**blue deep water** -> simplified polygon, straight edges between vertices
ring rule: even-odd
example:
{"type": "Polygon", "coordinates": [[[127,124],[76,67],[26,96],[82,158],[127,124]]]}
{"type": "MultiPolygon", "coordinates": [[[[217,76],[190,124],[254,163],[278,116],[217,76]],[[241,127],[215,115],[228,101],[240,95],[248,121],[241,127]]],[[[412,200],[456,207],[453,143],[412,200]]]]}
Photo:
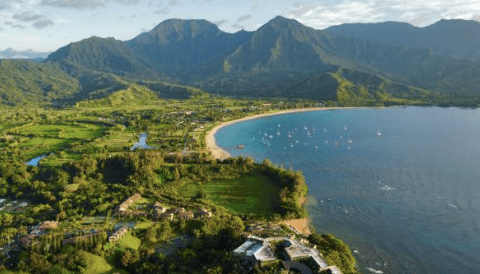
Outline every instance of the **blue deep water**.
{"type": "Polygon", "coordinates": [[[317,111],[270,116],[233,124],[220,129],[215,135],[218,145],[225,148],[232,156],[250,156],[259,162],[266,158],[279,165],[302,171],[306,178],[309,189],[307,209],[314,227],[318,233],[331,233],[343,239],[351,246],[362,273],[480,273],[480,109],[406,107],[402,108],[337,110],[317,111]],[[245,149],[236,149],[237,144],[246,144],[245,149]]]}

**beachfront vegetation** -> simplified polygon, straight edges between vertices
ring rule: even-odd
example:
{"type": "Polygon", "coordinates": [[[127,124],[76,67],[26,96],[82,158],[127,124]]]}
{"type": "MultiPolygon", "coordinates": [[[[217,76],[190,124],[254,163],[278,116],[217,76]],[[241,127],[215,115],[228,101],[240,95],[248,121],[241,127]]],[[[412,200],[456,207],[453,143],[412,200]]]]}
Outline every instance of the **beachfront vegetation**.
{"type": "Polygon", "coordinates": [[[352,273],[357,273],[355,267],[356,261],[352,254],[350,248],[342,240],[335,237],[331,234],[326,234],[320,235],[315,233],[311,233],[308,237],[309,242],[317,246],[317,249],[323,254],[326,261],[329,265],[336,265],[342,272],[346,274],[352,273]]]}

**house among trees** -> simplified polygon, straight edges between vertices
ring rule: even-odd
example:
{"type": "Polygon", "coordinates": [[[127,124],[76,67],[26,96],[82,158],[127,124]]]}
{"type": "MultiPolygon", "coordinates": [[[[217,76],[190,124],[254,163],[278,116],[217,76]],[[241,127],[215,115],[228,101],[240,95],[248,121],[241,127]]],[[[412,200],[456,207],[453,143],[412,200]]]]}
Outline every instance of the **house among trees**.
{"type": "Polygon", "coordinates": [[[140,194],[136,194],[130,197],[121,204],[119,205],[118,212],[121,214],[125,212],[131,205],[137,201],[142,198],[140,194]]]}
{"type": "Polygon", "coordinates": [[[194,212],[192,211],[186,211],[184,212],[180,212],[178,215],[180,220],[181,219],[186,220],[190,220],[194,219],[194,212]]]}
{"type": "Polygon", "coordinates": [[[29,248],[32,242],[36,236],[35,234],[28,234],[24,236],[20,239],[20,241],[21,243],[24,248],[27,249],[29,248]]]}
{"type": "Polygon", "coordinates": [[[161,216],[162,214],[166,212],[166,208],[162,206],[160,202],[156,202],[154,206],[154,208],[153,217],[158,220],[161,216]]]}
{"type": "Polygon", "coordinates": [[[174,214],[172,213],[164,213],[160,216],[162,220],[166,220],[173,221],[174,214]]]}
{"type": "Polygon", "coordinates": [[[46,221],[42,223],[35,227],[31,233],[36,235],[38,236],[43,235],[48,233],[48,231],[54,229],[58,227],[58,222],[54,221],[46,221]]]}
{"type": "Polygon", "coordinates": [[[212,216],[212,212],[209,211],[205,208],[199,208],[196,213],[198,219],[203,219],[210,218],[212,216]]]}
{"type": "Polygon", "coordinates": [[[175,214],[179,214],[185,212],[185,209],[181,207],[177,207],[179,208],[175,208],[174,211],[175,214]]]}
{"type": "Polygon", "coordinates": [[[126,233],[128,230],[129,229],[125,226],[123,226],[112,234],[109,238],[109,242],[115,242],[122,238],[126,233]]]}

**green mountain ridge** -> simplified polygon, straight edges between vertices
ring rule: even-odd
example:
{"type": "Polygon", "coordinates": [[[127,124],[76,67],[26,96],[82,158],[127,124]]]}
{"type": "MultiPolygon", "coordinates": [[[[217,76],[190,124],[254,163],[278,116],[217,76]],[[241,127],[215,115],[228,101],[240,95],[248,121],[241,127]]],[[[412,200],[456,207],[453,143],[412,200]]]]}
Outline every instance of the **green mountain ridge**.
{"type": "MultiPolygon", "coordinates": [[[[306,98],[316,100],[344,100],[343,91],[348,90],[353,92],[350,97],[381,101],[386,98],[424,98],[435,95],[442,97],[480,97],[478,75],[480,71],[480,64],[472,60],[459,60],[456,52],[449,54],[446,49],[402,47],[398,41],[420,28],[403,23],[388,22],[374,25],[381,35],[378,41],[361,37],[351,37],[346,30],[369,26],[353,27],[346,25],[324,30],[317,30],[303,25],[297,21],[277,16],[254,32],[241,31],[233,34],[223,32],[215,25],[204,20],[188,20],[172,19],[162,22],[152,30],[125,42],[109,38],[94,37],[70,44],[51,54],[41,66],[63,70],[60,74],[77,88],[66,88],[55,97],[42,95],[41,99],[47,101],[54,98],[60,102],[73,102],[90,98],[100,98],[118,90],[122,90],[134,83],[144,85],[164,98],[185,98],[200,90],[229,96],[306,98]],[[393,34],[386,36],[389,29],[399,33],[398,38],[393,34]],[[338,29],[345,31],[341,36],[338,29]],[[393,41],[385,41],[391,36],[393,41]]],[[[420,29],[433,37],[442,29],[450,29],[449,24],[455,26],[460,23],[456,21],[442,21],[429,27],[420,29]]],[[[9,97],[3,101],[10,101],[15,92],[28,93],[18,81],[10,79],[9,97]]],[[[468,22],[469,28],[475,28],[480,34],[480,24],[468,22]]],[[[459,49],[465,48],[465,41],[459,40],[459,49]]],[[[26,69],[36,70],[35,65],[26,69]]],[[[432,44],[439,41],[432,38],[432,44]]]]}
{"type": "Polygon", "coordinates": [[[422,28],[411,25],[407,23],[399,22],[367,23],[363,23],[343,24],[325,29],[325,31],[334,36],[357,38],[370,41],[390,44],[395,46],[413,48],[432,50],[435,54],[452,57],[458,59],[467,59],[473,61],[480,61],[480,23],[476,21],[455,19],[451,20],[442,20],[422,28]]]}

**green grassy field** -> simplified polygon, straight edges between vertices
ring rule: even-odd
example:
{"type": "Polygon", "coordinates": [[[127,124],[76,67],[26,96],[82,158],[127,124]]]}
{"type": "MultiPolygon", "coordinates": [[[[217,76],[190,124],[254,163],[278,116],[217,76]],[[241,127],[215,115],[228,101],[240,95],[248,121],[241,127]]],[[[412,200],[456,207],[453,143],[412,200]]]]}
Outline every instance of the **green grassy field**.
{"type": "Polygon", "coordinates": [[[122,273],[126,273],[128,272],[122,270],[116,269],[103,258],[101,257],[85,251],[81,251],[81,254],[85,256],[87,265],[82,273],[89,274],[95,274],[114,273],[118,272],[122,273]]]}
{"type": "MultiPolygon", "coordinates": [[[[22,150],[21,155],[26,158],[31,158],[51,153],[56,152],[66,145],[71,144],[78,143],[82,140],[88,141],[94,138],[102,135],[104,128],[103,126],[91,124],[80,124],[76,125],[30,125],[24,126],[15,130],[15,134],[21,135],[19,143],[15,144],[14,145],[22,150]]],[[[54,159],[52,163],[48,162],[53,165],[60,165],[71,160],[78,160],[80,155],[68,154],[67,157],[59,158],[54,159]]]]}
{"type": "Polygon", "coordinates": [[[19,134],[26,135],[33,134],[51,138],[74,139],[79,139],[88,140],[97,136],[100,136],[102,132],[102,126],[93,124],[64,125],[40,125],[31,125],[23,127],[17,131],[19,134]]]}
{"type": "Polygon", "coordinates": [[[21,154],[27,158],[33,158],[38,156],[47,154],[58,151],[61,147],[67,144],[75,143],[77,141],[65,139],[45,138],[35,138],[27,140],[18,146],[25,149],[21,154]]]}
{"type": "MultiPolygon", "coordinates": [[[[259,175],[243,175],[238,178],[224,181],[215,181],[203,184],[203,188],[207,194],[207,198],[217,204],[225,207],[235,213],[248,213],[270,215],[275,213],[275,207],[279,202],[278,193],[278,189],[269,178],[259,175]]],[[[191,188],[186,191],[193,191],[191,188]]]]}
{"type": "Polygon", "coordinates": [[[119,242],[119,244],[125,247],[131,248],[137,251],[141,244],[141,240],[138,238],[133,236],[129,233],[128,232],[119,242]]]}
{"type": "Polygon", "coordinates": [[[103,144],[107,146],[107,149],[115,151],[122,150],[124,146],[126,146],[130,148],[133,144],[139,140],[138,137],[139,134],[133,131],[128,131],[127,130],[120,132],[116,132],[109,136],[108,138],[103,144]]]}
{"type": "Polygon", "coordinates": [[[44,158],[42,161],[42,165],[49,166],[60,166],[73,160],[75,161],[79,161],[83,158],[80,154],[72,153],[66,153],[62,156],[57,155],[53,156],[54,155],[44,158]]]}

